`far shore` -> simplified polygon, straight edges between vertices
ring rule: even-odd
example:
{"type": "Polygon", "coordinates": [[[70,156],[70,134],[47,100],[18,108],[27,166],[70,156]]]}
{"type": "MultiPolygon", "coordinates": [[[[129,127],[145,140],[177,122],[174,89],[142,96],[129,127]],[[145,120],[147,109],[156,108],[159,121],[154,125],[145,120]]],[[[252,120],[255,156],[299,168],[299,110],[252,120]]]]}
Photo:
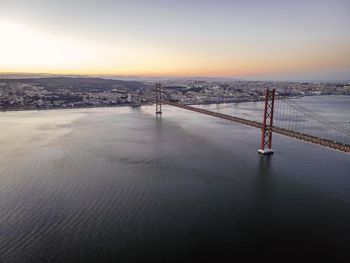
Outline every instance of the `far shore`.
{"type": "MultiPolygon", "coordinates": [[[[86,109],[90,109],[107,108],[128,107],[132,107],[136,108],[144,106],[150,106],[154,104],[155,103],[150,102],[149,103],[137,104],[103,105],[97,105],[77,107],[64,107],[40,108],[22,108],[0,109],[0,112],[6,112],[29,111],[38,111],[59,110],[63,110],[86,109]]],[[[188,105],[209,105],[226,104],[241,103],[256,102],[260,102],[265,101],[260,99],[261,100],[252,100],[232,101],[210,102],[193,102],[183,103],[181,104],[188,105]]],[[[300,99],[304,97],[309,97],[332,96],[349,96],[347,95],[337,95],[333,94],[327,95],[329,94],[325,95],[316,95],[304,96],[282,97],[276,97],[275,99],[277,100],[289,98],[287,99],[300,99]]],[[[162,103],[165,104],[167,103],[162,103]]]]}

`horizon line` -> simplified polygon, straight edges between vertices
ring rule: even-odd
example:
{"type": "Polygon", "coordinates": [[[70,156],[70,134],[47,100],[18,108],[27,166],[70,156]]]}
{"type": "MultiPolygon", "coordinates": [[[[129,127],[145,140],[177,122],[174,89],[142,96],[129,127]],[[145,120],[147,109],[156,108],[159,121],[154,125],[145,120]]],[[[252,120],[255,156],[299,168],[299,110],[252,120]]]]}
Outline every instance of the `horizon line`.
{"type": "Polygon", "coordinates": [[[309,78],[298,79],[286,78],[276,78],[262,77],[260,78],[255,76],[249,77],[244,77],[222,76],[202,76],[198,75],[188,76],[175,76],[167,75],[163,76],[149,75],[145,76],[141,75],[121,75],[113,74],[85,73],[81,74],[67,73],[60,73],[38,72],[0,72],[0,76],[5,75],[17,75],[21,76],[32,75],[37,75],[38,77],[42,75],[50,76],[74,77],[87,77],[110,78],[123,78],[146,79],[213,79],[222,80],[245,81],[252,81],[275,82],[333,82],[331,83],[339,82],[343,83],[348,81],[350,84],[350,79],[331,79],[325,80],[309,78]]]}

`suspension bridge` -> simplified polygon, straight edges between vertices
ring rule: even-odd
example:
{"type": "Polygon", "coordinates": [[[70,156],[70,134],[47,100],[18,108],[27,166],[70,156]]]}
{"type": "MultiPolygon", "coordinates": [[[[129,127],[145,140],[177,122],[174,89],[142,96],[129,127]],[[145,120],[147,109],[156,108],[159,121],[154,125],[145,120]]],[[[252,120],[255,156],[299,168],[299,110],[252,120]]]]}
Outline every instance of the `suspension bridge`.
{"type": "Polygon", "coordinates": [[[272,134],[274,133],[310,143],[333,149],[341,152],[350,153],[350,127],[330,120],[305,107],[305,106],[298,104],[295,100],[286,98],[276,98],[276,93],[275,89],[266,89],[264,100],[261,111],[262,115],[260,121],[256,119],[257,115],[253,119],[250,117],[243,118],[238,113],[236,117],[233,111],[233,115],[212,111],[198,107],[179,103],[164,99],[162,87],[160,83],[156,83],[155,92],[156,115],[162,115],[162,104],[165,104],[183,109],[235,122],[241,124],[260,129],[261,131],[261,139],[259,153],[265,155],[273,153],[272,146],[272,134]]]}

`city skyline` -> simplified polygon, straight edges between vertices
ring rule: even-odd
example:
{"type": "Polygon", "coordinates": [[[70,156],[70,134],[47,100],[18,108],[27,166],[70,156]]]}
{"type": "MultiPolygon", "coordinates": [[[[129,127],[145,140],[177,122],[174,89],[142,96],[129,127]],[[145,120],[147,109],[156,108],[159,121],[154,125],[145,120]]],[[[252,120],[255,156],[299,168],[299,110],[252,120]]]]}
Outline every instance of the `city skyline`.
{"type": "Polygon", "coordinates": [[[266,1],[188,1],[134,1],[127,3],[120,1],[59,1],[6,1],[1,1],[0,20],[0,34],[2,38],[0,45],[0,72],[18,72],[68,74],[102,74],[126,76],[157,77],[228,77],[244,79],[267,79],[290,80],[315,79],[326,80],[348,80],[350,75],[350,20],[347,15],[350,5],[349,1],[266,1]]]}

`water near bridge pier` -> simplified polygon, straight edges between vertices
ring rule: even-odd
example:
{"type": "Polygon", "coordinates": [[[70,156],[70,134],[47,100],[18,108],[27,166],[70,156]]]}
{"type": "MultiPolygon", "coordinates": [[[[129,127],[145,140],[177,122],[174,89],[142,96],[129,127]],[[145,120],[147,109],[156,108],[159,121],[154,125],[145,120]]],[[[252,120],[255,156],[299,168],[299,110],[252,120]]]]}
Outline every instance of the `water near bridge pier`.
{"type": "MultiPolygon", "coordinates": [[[[125,107],[120,108],[14,112],[0,113],[0,262],[137,262],[232,261],[244,256],[246,260],[254,258],[317,262],[323,260],[330,262],[350,260],[350,155],[276,135],[273,139],[274,156],[261,156],[257,153],[260,137],[260,130],[164,105],[162,118],[155,119],[153,106],[137,109],[125,107]]],[[[350,119],[350,97],[329,97],[304,98],[316,111],[318,108],[345,125],[350,119]]],[[[210,109],[224,110],[232,109],[234,104],[201,106],[210,109]]],[[[254,111],[250,104],[246,104],[247,111],[254,111]]]]}

